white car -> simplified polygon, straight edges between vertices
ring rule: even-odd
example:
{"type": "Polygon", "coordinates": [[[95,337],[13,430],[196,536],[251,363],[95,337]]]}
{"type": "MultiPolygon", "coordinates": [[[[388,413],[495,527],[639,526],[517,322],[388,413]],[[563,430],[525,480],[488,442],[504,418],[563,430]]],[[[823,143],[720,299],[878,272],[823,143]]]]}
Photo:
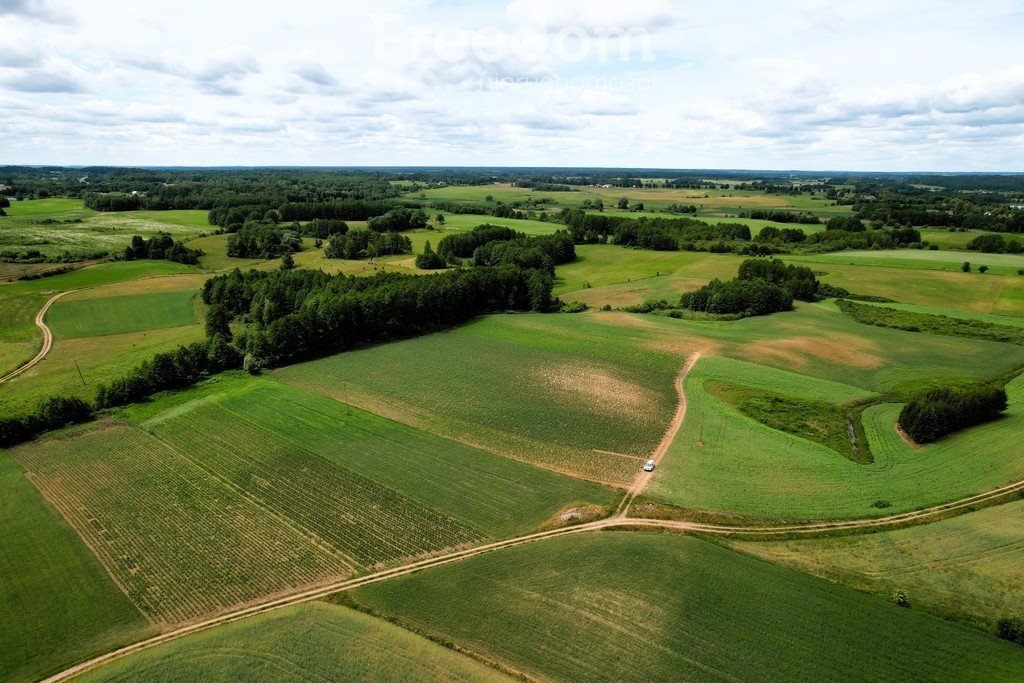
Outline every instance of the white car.
{"type": "Polygon", "coordinates": [[[649,459],[642,468],[646,472],[650,472],[654,470],[656,465],[655,461],[653,459],[649,459]]]}

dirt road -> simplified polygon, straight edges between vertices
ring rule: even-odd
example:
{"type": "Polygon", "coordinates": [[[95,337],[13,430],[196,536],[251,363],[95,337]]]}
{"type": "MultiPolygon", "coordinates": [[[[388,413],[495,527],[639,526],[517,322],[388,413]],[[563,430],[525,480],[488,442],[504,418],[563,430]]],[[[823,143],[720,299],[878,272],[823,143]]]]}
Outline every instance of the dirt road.
{"type": "Polygon", "coordinates": [[[15,370],[0,377],[0,383],[5,382],[21,374],[40,362],[47,354],[52,346],[53,340],[53,336],[51,331],[44,321],[45,315],[51,305],[59,298],[75,290],[71,290],[53,295],[47,300],[37,314],[35,318],[35,324],[42,331],[43,337],[43,343],[38,353],[30,360],[15,370]]]}
{"type": "MultiPolygon", "coordinates": [[[[658,466],[674,440],[685,419],[687,408],[687,401],[684,388],[685,379],[703,353],[697,351],[687,362],[676,378],[675,384],[678,400],[676,412],[661,441],[649,457],[658,466]]],[[[641,470],[628,490],[614,517],[623,518],[633,500],[648,484],[654,473],[641,470]]]]}

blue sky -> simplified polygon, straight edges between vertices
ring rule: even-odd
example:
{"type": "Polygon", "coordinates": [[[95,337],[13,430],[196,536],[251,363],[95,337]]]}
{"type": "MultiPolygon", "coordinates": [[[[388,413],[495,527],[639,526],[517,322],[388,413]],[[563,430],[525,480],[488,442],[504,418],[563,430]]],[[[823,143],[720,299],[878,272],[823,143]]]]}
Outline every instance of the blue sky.
{"type": "Polygon", "coordinates": [[[1024,147],[1024,4],[1017,2],[830,2],[824,0],[748,3],[580,0],[309,2],[196,2],[0,0],[0,163],[145,165],[491,165],[752,168],[864,170],[1024,170],[1020,150],[1024,147]]]}

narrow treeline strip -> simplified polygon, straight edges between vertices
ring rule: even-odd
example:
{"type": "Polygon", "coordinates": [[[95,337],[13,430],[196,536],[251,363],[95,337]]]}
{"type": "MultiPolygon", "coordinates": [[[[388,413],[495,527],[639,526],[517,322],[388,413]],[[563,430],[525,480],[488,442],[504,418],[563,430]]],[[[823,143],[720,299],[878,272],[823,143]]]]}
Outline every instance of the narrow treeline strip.
{"type": "Polygon", "coordinates": [[[882,306],[859,304],[840,298],[835,302],[843,313],[860,323],[915,332],[920,332],[956,336],[1024,345],[1024,328],[1020,328],[977,320],[964,319],[941,315],[905,311],[882,306]]]}

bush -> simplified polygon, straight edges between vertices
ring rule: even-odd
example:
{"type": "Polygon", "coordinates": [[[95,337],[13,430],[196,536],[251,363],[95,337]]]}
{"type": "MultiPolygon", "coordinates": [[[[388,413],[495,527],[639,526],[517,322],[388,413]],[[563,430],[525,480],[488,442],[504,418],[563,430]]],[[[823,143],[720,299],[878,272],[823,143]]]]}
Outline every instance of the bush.
{"type": "Polygon", "coordinates": [[[900,590],[896,590],[893,594],[892,599],[894,603],[898,606],[906,608],[910,608],[911,606],[910,601],[908,595],[904,591],[900,590]]]}
{"type": "Polygon", "coordinates": [[[942,387],[925,390],[914,397],[902,408],[898,421],[901,428],[918,443],[928,443],[950,433],[994,419],[1008,408],[1007,395],[1003,387],[991,384],[963,387],[942,387]]]}
{"type": "Polygon", "coordinates": [[[578,301],[573,301],[562,304],[560,311],[564,313],[578,313],[585,312],[589,307],[585,303],[578,301]]]}
{"type": "Polygon", "coordinates": [[[1000,619],[997,623],[997,633],[1000,638],[1019,644],[1024,645],[1024,618],[1017,617],[1000,619]]]}
{"type": "Polygon", "coordinates": [[[987,272],[989,269],[987,265],[982,265],[978,267],[978,271],[983,274],[987,272]]]}

